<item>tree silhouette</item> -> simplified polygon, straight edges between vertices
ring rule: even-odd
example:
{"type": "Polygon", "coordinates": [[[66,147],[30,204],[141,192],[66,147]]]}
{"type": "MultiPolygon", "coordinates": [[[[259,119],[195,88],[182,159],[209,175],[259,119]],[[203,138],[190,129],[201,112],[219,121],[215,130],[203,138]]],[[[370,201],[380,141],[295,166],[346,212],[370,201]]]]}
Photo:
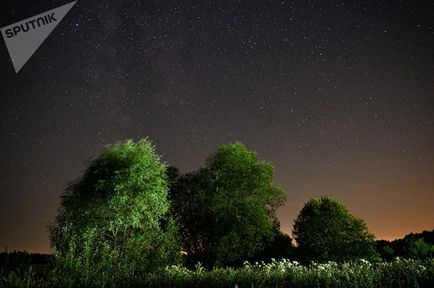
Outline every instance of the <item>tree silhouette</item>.
{"type": "Polygon", "coordinates": [[[293,234],[298,246],[298,254],[302,260],[309,260],[322,261],[333,260],[337,261],[350,260],[356,258],[369,258],[376,257],[374,235],[370,234],[364,221],[351,215],[347,209],[337,200],[327,197],[314,198],[307,202],[302,209],[295,222],[293,230],[293,234]]]}

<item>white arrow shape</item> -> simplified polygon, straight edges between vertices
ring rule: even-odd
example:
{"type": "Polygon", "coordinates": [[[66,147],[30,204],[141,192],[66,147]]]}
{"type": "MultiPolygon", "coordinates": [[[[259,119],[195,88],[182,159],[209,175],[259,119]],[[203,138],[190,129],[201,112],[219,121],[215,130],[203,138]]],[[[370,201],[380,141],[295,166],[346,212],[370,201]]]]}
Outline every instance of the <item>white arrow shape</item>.
{"type": "Polygon", "coordinates": [[[10,25],[4,27],[0,29],[2,33],[5,42],[15,70],[17,74],[23,66],[55,28],[74,5],[77,2],[75,1],[59,7],[34,16],[10,25]]]}

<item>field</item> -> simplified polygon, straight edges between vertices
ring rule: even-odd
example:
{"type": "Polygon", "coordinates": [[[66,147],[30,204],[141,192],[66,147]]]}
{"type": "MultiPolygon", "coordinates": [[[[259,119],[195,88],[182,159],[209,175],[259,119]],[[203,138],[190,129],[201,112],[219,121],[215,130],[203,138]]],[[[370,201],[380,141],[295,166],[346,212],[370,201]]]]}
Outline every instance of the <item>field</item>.
{"type": "Polygon", "coordinates": [[[341,263],[329,262],[320,264],[314,263],[304,266],[294,261],[284,260],[267,263],[246,263],[239,269],[227,268],[218,268],[208,271],[199,265],[194,270],[189,270],[181,266],[172,266],[158,272],[142,276],[132,280],[125,280],[120,283],[102,283],[94,279],[75,279],[71,275],[51,271],[47,268],[30,266],[26,269],[20,268],[1,269],[0,287],[209,287],[336,287],[434,287],[434,259],[422,260],[413,260],[397,258],[393,261],[372,263],[362,260],[349,263],[341,263]]]}

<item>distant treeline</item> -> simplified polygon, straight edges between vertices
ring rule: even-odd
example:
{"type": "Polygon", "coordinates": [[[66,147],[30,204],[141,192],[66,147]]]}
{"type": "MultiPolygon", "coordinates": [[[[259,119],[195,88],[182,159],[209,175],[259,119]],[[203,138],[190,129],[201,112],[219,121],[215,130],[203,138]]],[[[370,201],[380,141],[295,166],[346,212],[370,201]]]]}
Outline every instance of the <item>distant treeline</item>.
{"type": "Polygon", "coordinates": [[[423,258],[430,257],[434,256],[434,229],[430,231],[424,231],[420,233],[412,233],[408,234],[401,239],[397,239],[392,241],[382,240],[377,240],[377,250],[380,255],[382,259],[389,260],[398,257],[423,258]]]}
{"type": "Polygon", "coordinates": [[[49,254],[32,253],[24,252],[15,251],[11,252],[0,252],[0,268],[9,268],[22,267],[48,264],[53,256],[49,254]]]}

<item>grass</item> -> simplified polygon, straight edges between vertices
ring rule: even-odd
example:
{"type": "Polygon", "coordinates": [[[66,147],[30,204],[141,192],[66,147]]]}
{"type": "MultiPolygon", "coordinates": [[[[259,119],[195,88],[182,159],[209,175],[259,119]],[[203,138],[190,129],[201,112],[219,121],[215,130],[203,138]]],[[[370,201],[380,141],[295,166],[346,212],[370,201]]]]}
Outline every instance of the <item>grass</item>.
{"type": "MultiPolygon", "coordinates": [[[[390,262],[378,262],[372,263],[363,260],[347,263],[337,263],[333,262],[321,263],[312,263],[307,266],[289,260],[273,261],[267,264],[263,263],[246,263],[240,268],[218,268],[208,271],[198,264],[195,269],[189,270],[181,266],[174,266],[168,267],[161,271],[126,280],[121,283],[98,283],[99,287],[205,287],[209,288],[216,287],[300,287],[379,287],[384,288],[391,287],[434,287],[434,259],[422,260],[415,260],[398,258],[390,262]]],[[[0,270],[0,287],[93,287],[94,281],[90,280],[86,286],[81,282],[75,280],[68,274],[60,274],[55,271],[39,270],[31,267],[7,270],[0,270]]]]}

